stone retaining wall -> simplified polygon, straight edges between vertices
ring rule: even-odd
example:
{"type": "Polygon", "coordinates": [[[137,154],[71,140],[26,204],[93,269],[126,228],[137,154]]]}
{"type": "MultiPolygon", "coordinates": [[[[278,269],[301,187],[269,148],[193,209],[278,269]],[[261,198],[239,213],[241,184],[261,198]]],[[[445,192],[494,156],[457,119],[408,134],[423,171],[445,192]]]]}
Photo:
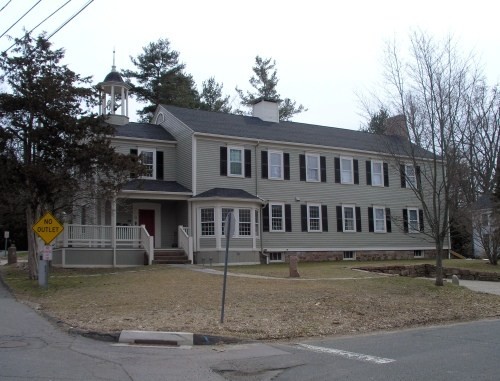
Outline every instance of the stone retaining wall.
{"type": "MultiPolygon", "coordinates": [[[[430,259],[435,258],[435,250],[427,250],[423,251],[423,257],[415,259],[413,250],[400,250],[386,251],[366,250],[364,251],[355,251],[356,261],[371,261],[394,260],[430,259]]],[[[289,256],[297,256],[300,262],[340,261],[343,260],[344,251],[299,251],[295,252],[285,252],[285,262],[289,262],[289,256]]]]}
{"type": "MultiPolygon", "coordinates": [[[[436,276],[436,265],[423,264],[421,265],[399,266],[383,266],[375,267],[367,266],[354,268],[356,269],[373,272],[404,276],[417,277],[430,277],[432,278],[436,276]]],[[[445,278],[451,278],[454,274],[460,279],[469,280],[492,281],[500,281],[500,273],[494,272],[483,272],[465,269],[453,268],[443,268],[445,278]]]]}

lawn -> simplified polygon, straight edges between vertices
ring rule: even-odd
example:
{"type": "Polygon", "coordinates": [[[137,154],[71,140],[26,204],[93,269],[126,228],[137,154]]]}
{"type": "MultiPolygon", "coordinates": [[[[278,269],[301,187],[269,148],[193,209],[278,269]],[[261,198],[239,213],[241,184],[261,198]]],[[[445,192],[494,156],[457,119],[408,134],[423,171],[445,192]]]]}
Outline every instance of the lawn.
{"type": "Polygon", "coordinates": [[[348,334],[495,317],[500,317],[500,296],[476,293],[448,283],[443,287],[436,287],[428,280],[373,275],[351,270],[351,266],[360,265],[360,261],[331,263],[299,263],[300,279],[286,279],[289,269],[284,265],[230,267],[230,272],[244,272],[282,278],[258,279],[232,276],[228,278],[224,324],[220,324],[222,277],[218,275],[196,272],[183,268],[157,265],[123,270],[68,270],[52,269],[48,290],[40,290],[36,282],[27,280],[25,269],[14,266],[4,266],[0,269],[4,278],[19,299],[34,304],[45,313],[63,322],[69,327],[98,332],[115,332],[125,329],[179,331],[265,340],[288,339],[317,336],[348,334]]]}

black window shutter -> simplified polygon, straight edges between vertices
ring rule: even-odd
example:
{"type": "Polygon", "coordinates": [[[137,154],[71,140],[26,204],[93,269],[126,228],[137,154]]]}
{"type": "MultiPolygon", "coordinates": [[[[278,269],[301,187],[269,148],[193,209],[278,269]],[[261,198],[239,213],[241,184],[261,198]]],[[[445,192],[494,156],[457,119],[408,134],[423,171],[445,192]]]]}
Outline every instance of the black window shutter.
{"type": "Polygon", "coordinates": [[[406,181],[405,166],[404,164],[400,164],[400,168],[401,184],[401,188],[406,188],[406,181]]]}
{"type": "Polygon", "coordinates": [[[356,207],[355,209],[356,211],[356,230],[357,232],[361,232],[362,231],[361,216],[361,211],[360,207],[356,207]]]}
{"type": "Polygon", "coordinates": [[[308,231],[308,227],[307,218],[308,220],[307,211],[307,205],[303,204],[302,206],[301,204],[301,224],[302,232],[306,232],[308,231]]]}
{"type": "Polygon", "coordinates": [[[368,216],[369,228],[369,232],[374,232],[374,224],[373,213],[373,209],[374,208],[370,207],[368,209],[368,216]]]}
{"type": "Polygon", "coordinates": [[[163,151],[156,151],[156,179],[161,180],[165,179],[164,178],[164,158],[163,151]]]}
{"type": "Polygon", "coordinates": [[[227,176],[227,147],[220,147],[220,175],[223,176],[227,176]]]}
{"type": "Polygon", "coordinates": [[[247,178],[251,178],[251,150],[249,149],[245,149],[244,152],[245,170],[245,177],[247,178]]]}
{"type": "Polygon", "coordinates": [[[262,210],[262,219],[263,231],[265,232],[269,232],[269,214],[270,210],[269,205],[266,205],[262,210]]]}
{"type": "Polygon", "coordinates": [[[356,159],[353,160],[354,176],[354,184],[359,184],[359,169],[358,160],[356,159]]]}
{"type": "Polygon", "coordinates": [[[403,209],[403,222],[404,232],[407,233],[409,232],[408,221],[408,213],[407,209],[403,209]]]}
{"type": "Polygon", "coordinates": [[[388,167],[388,163],[383,163],[384,182],[384,184],[385,187],[389,187],[389,178],[388,167]]]}
{"type": "Polygon", "coordinates": [[[292,232],[292,224],[291,209],[291,205],[289,204],[285,204],[285,231],[288,232],[292,232]]]}
{"type": "MultiPolygon", "coordinates": [[[[133,158],[132,157],[133,162],[136,162],[138,158],[137,159],[138,154],[138,150],[136,149],[130,149],[130,154],[133,158]]],[[[136,174],[134,173],[130,173],[130,177],[133,178],[137,177],[136,176],[136,174]]]]}
{"type": "Polygon", "coordinates": [[[371,161],[366,161],[366,184],[368,185],[372,185],[371,172],[371,161]]]}
{"type": "Polygon", "coordinates": [[[266,151],[261,151],[261,176],[263,179],[267,179],[268,177],[268,152],[266,151]]]}
{"type": "Polygon", "coordinates": [[[340,183],[341,181],[340,163],[340,158],[336,157],[335,159],[334,157],[335,176],[335,183],[340,183]]]}
{"type": "Polygon", "coordinates": [[[417,184],[417,189],[420,190],[421,188],[421,170],[420,166],[416,166],[415,169],[416,178],[417,184]]]}
{"type": "Polygon", "coordinates": [[[284,180],[290,180],[290,155],[289,153],[285,153],[283,154],[284,168],[284,180]]]}
{"type": "Polygon", "coordinates": [[[306,181],[306,164],[305,155],[301,154],[302,155],[299,155],[300,176],[300,181],[306,181]]]}
{"type": "Polygon", "coordinates": [[[328,216],[327,205],[323,205],[321,206],[322,220],[322,231],[324,232],[328,232],[328,216]]]}
{"type": "Polygon", "coordinates": [[[343,230],[343,224],[342,207],[340,206],[336,206],[336,210],[337,226],[337,232],[342,232],[343,230]]]}
{"type": "Polygon", "coordinates": [[[419,225],[420,225],[419,227],[421,232],[425,231],[424,230],[424,214],[422,209],[419,209],[419,225]]]}
{"type": "Polygon", "coordinates": [[[326,157],[322,156],[320,156],[320,160],[321,178],[321,182],[325,182],[327,181],[326,164],[326,157]]]}
{"type": "Polygon", "coordinates": [[[386,230],[388,233],[392,232],[392,228],[391,215],[390,208],[386,208],[385,210],[386,218],[386,230]]]}

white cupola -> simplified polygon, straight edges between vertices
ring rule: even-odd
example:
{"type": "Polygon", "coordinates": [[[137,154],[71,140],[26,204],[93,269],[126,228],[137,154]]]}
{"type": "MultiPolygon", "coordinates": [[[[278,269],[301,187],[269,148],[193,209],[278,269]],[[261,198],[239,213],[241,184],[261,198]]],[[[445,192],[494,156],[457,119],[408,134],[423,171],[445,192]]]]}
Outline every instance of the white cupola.
{"type": "Polygon", "coordinates": [[[123,80],[120,74],[116,71],[115,60],[115,51],[113,51],[113,60],[112,71],[105,77],[104,81],[98,84],[100,92],[100,98],[99,115],[104,115],[108,123],[116,125],[123,125],[129,122],[128,112],[129,101],[128,99],[130,86],[123,80]]]}

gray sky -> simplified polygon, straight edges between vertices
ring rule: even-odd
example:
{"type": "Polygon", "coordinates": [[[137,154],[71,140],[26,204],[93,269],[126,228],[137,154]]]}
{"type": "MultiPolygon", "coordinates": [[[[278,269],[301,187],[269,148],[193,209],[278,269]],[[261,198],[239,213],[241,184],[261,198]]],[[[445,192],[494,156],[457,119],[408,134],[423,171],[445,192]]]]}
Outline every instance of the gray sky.
{"type": "MultiPolygon", "coordinates": [[[[234,88],[250,89],[248,83],[256,55],[276,60],[279,80],[278,91],[284,97],[288,97],[306,106],[310,110],[295,117],[294,121],[345,128],[357,129],[364,120],[357,94],[365,94],[381,85],[384,42],[395,38],[404,43],[412,30],[420,29],[440,39],[452,34],[459,42],[464,52],[474,51],[483,68],[490,84],[500,82],[500,34],[498,30],[498,18],[500,7],[498,0],[477,0],[472,3],[461,0],[422,0],[417,2],[401,0],[356,0],[342,1],[310,0],[255,0],[248,2],[221,0],[204,1],[200,0],[166,1],[96,0],[51,39],[56,48],[65,47],[67,65],[79,74],[93,76],[96,83],[102,81],[111,68],[113,47],[116,49],[116,64],[118,69],[131,68],[129,56],[137,56],[145,45],[160,38],[168,38],[198,85],[211,76],[224,85],[224,92],[234,98],[234,106],[238,105],[234,88]]],[[[68,0],[43,0],[7,34],[16,37],[21,36],[23,25],[28,31],[68,0]]],[[[12,0],[0,14],[1,34],[39,0],[12,0]]],[[[52,33],[89,0],[72,0],[63,10],[36,30],[52,33]]],[[[0,49],[6,49],[11,43],[5,36],[0,39],[0,49]]],[[[9,1],[0,0],[0,9],[9,1]]],[[[135,112],[131,112],[131,121],[136,119],[135,112]]]]}

